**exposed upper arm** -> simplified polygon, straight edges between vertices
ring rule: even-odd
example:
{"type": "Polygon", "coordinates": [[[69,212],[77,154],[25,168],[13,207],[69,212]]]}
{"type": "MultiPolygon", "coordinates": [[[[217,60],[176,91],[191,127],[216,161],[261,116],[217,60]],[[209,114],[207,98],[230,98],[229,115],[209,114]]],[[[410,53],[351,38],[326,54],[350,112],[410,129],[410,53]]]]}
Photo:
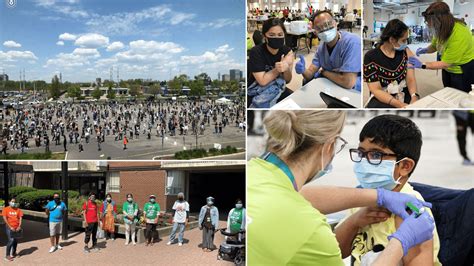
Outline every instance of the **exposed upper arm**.
{"type": "MultiPolygon", "coordinates": [[[[407,77],[406,75],[407,82],[408,82],[415,79],[415,70],[413,69],[407,68],[407,77]]],[[[408,48],[406,48],[406,52],[408,57],[412,57],[416,55],[408,48]]]]}
{"type": "MultiPolygon", "coordinates": [[[[403,261],[403,265],[408,266],[414,266],[433,265],[433,239],[422,243],[409,249],[407,254],[402,259],[403,261]]],[[[395,225],[397,229],[403,221],[400,217],[396,216],[395,219],[395,225]]]]}

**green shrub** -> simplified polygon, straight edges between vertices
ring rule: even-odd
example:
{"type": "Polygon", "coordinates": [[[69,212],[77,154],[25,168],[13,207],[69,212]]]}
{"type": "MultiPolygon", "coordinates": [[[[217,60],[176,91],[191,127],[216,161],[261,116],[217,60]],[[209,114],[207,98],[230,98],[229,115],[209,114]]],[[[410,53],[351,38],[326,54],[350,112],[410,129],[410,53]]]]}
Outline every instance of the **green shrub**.
{"type": "Polygon", "coordinates": [[[17,186],[9,188],[9,196],[10,198],[15,197],[23,193],[34,191],[38,190],[37,189],[32,187],[22,186],[17,186]]]}
{"type": "MultiPolygon", "coordinates": [[[[27,209],[38,211],[43,211],[44,207],[53,197],[54,193],[60,193],[60,190],[39,189],[41,190],[37,190],[23,193],[17,196],[17,202],[19,202],[21,207],[27,209]]],[[[74,191],[68,191],[68,199],[73,199],[78,198],[80,192],[74,191]]]]}
{"type": "Polygon", "coordinates": [[[4,206],[4,200],[0,199],[0,207],[4,206]]]}

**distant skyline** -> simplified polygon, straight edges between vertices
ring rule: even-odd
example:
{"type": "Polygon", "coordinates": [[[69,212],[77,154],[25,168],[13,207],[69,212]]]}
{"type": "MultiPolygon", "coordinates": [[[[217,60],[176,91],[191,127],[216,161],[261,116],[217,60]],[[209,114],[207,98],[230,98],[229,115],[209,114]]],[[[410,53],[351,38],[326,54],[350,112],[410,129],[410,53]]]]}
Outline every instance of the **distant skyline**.
{"type": "Polygon", "coordinates": [[[121,79],[133,79],[137,78],[159,80],[167,80],[179,74],[186,74],[192,77],[202,72],[209,74],[213,80],[218,78],[218,72],[228,73],[230,69],[244,69],[245,55],[245,0],[229,0],[147,1],[103,0],[99,1],[87,0],[17,0],[15,8],[8,8],[3,0],[0,9],[0,74],[4,71],[11,80],[19,80],[21,70],[25,69],[26,80],[43,80],[50,82],[53,76],[61,71],[63,81],[78,82],[91,82],[98,76],[104,80],[110,78],[110,68],[113,67],[113,79],[117,80],[117,68],[121,79]]]}

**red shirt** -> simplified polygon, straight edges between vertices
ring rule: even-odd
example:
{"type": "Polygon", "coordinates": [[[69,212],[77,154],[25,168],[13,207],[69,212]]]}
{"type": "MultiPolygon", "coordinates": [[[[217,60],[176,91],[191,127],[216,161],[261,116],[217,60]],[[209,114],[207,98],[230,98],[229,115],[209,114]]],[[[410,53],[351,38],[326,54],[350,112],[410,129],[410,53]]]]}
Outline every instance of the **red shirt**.
{"type": "Polygon", "coordinates": [[[8,206],[3,209],[2,214],[6,219],[9,226],[15,229],[18,228],[20,219],[23,215],[22,211],[18,208],[14,209],[12,207],[8,206]]]}
{"type": "Polygon", "coordinates": [[[98,218],[97,213],[98,208],[97,205],[90,200],[89,200],[83,204],[82,210],[84,210],[85,212],[86,222],[89,223],[93,223],[98,222],[98,218]],[[88,208],[86,211],[86,206],[88,208]]]}

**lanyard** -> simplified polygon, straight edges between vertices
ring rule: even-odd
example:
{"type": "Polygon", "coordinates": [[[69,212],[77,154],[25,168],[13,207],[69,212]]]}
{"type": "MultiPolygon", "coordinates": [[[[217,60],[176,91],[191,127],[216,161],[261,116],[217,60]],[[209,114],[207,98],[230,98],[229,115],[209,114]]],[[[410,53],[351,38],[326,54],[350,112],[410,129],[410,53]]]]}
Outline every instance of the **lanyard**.
{"type": "Polygon", "coordinates": [[[298,189],[294,176],[288,166],[277,156],[273,153],[269,152],[267,152],[261,156],[262,159],[268,162],[273,164],[282,170],[288,177],[292,183],[295,190],[298,191],[298,189]]]}

